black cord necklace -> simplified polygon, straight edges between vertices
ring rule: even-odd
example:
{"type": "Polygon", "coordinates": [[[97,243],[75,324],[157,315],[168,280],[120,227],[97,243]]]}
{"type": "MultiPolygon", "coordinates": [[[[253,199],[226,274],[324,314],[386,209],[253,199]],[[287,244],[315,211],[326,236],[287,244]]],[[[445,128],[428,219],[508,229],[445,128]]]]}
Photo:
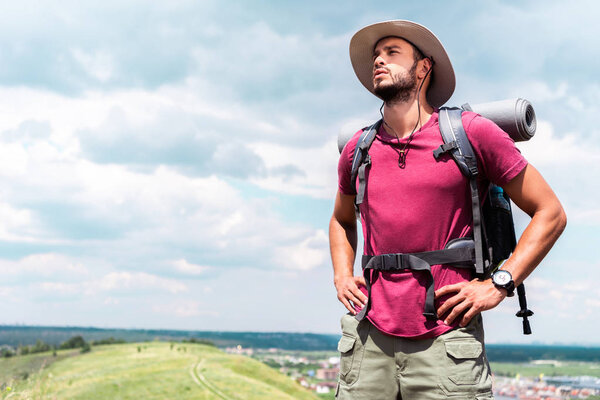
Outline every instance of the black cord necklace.
{"type": "MultiPolygon", "coordinates": [[[[410,148],[408,148],[413,138],[415,132],[420,123],[420,106],[419,108],[418,119],[407,140],[402,149],[398,150],[393,147],[398,154],[398,165],[400,169],[404,169],[406,165],[406,157],[410,148]]],[[[398,147],[400,147],[400,143],[399,136],[395,131],[385,120],[383,116],[382,110],[384,105],[382,104],[380,111],[384,125],[391,130],[395,137],[397,141],[398,147]]]]}
{"type": "MultiPolygon", "coordinates": [[[[418,89],[417,94],[417,98],[418,116],[417,121],[408,138],[402,149],[398,150],[394,149],[398,154],[398,165],[400,169],[404,169],[406,166],[406,158],[409,150],[410,150],[409,146],[412,140],[418,126],[422,127],[421,123],[420,110],[420,94],[422,86],[430,72],[434,65],[432,65],[421,82],[418,89]]],[[[391,126],[386,122],[382,112],[385,102],[381,106],[379,111],[382,118],[383,124],[390,129],[396,138],[398,146],[400,148],[400,143],[399,136],[391,126]]]]}

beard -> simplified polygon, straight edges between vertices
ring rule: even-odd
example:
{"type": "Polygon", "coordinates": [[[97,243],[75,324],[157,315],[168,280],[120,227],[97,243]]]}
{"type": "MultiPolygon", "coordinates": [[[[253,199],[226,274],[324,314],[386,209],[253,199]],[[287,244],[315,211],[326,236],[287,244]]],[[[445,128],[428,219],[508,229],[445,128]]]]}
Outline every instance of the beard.
{"type": "Polygon", "coordinates": [[[416,71],[417,63],[415,62],[407,74],[397,74],[392,77],[392,84],[380,84],[374,87],[374,93],[386,103],[395,103],[408,102],[416,91],[417,84],[416,71]]]}

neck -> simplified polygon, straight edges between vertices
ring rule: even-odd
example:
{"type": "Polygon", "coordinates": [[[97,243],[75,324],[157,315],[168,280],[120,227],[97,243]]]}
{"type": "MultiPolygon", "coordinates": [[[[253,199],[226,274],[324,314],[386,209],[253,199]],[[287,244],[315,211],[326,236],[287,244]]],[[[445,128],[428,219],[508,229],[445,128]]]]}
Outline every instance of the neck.
{"type": "Polygon", "coordinates": [[[417,102],[416,95],[411,97],[410,101],[404,102],[389,102],[384,104],[384,116],[385,124],[390,126],[392,131],[387,133],[394,135],[401,139],[409,136],[416,127],[424,125],[430,118],[434,110],[427,102],[423,93],[419,102],[417,102]]]}

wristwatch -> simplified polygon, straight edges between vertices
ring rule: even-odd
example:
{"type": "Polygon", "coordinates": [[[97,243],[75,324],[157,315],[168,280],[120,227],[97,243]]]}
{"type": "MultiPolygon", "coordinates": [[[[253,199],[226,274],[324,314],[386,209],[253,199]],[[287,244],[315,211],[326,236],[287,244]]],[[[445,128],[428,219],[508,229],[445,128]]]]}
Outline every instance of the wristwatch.
{"type": "Polygon", "coordinates": [[[494,285],[498,288],[504,288],[507,292],[507,296],[510,297],[514,295],[515,285],[512,276],[509,271],[503,270],[498,270],[492,274],[491,278],[494,285]]]}

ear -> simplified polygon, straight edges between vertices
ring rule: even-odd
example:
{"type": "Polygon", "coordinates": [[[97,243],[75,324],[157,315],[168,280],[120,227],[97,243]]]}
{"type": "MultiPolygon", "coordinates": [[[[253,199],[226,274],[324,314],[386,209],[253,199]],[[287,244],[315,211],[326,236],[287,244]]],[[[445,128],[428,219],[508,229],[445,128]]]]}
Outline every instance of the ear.
{"type": "Polygon", "coordinates": [[[430,58],[425,58],[421,60],[420,59],[419,64],[417,70],[417,75],[419,79],[423,79],[428,75],[428,71],[432,68],[433,64],[430,58]]]}

